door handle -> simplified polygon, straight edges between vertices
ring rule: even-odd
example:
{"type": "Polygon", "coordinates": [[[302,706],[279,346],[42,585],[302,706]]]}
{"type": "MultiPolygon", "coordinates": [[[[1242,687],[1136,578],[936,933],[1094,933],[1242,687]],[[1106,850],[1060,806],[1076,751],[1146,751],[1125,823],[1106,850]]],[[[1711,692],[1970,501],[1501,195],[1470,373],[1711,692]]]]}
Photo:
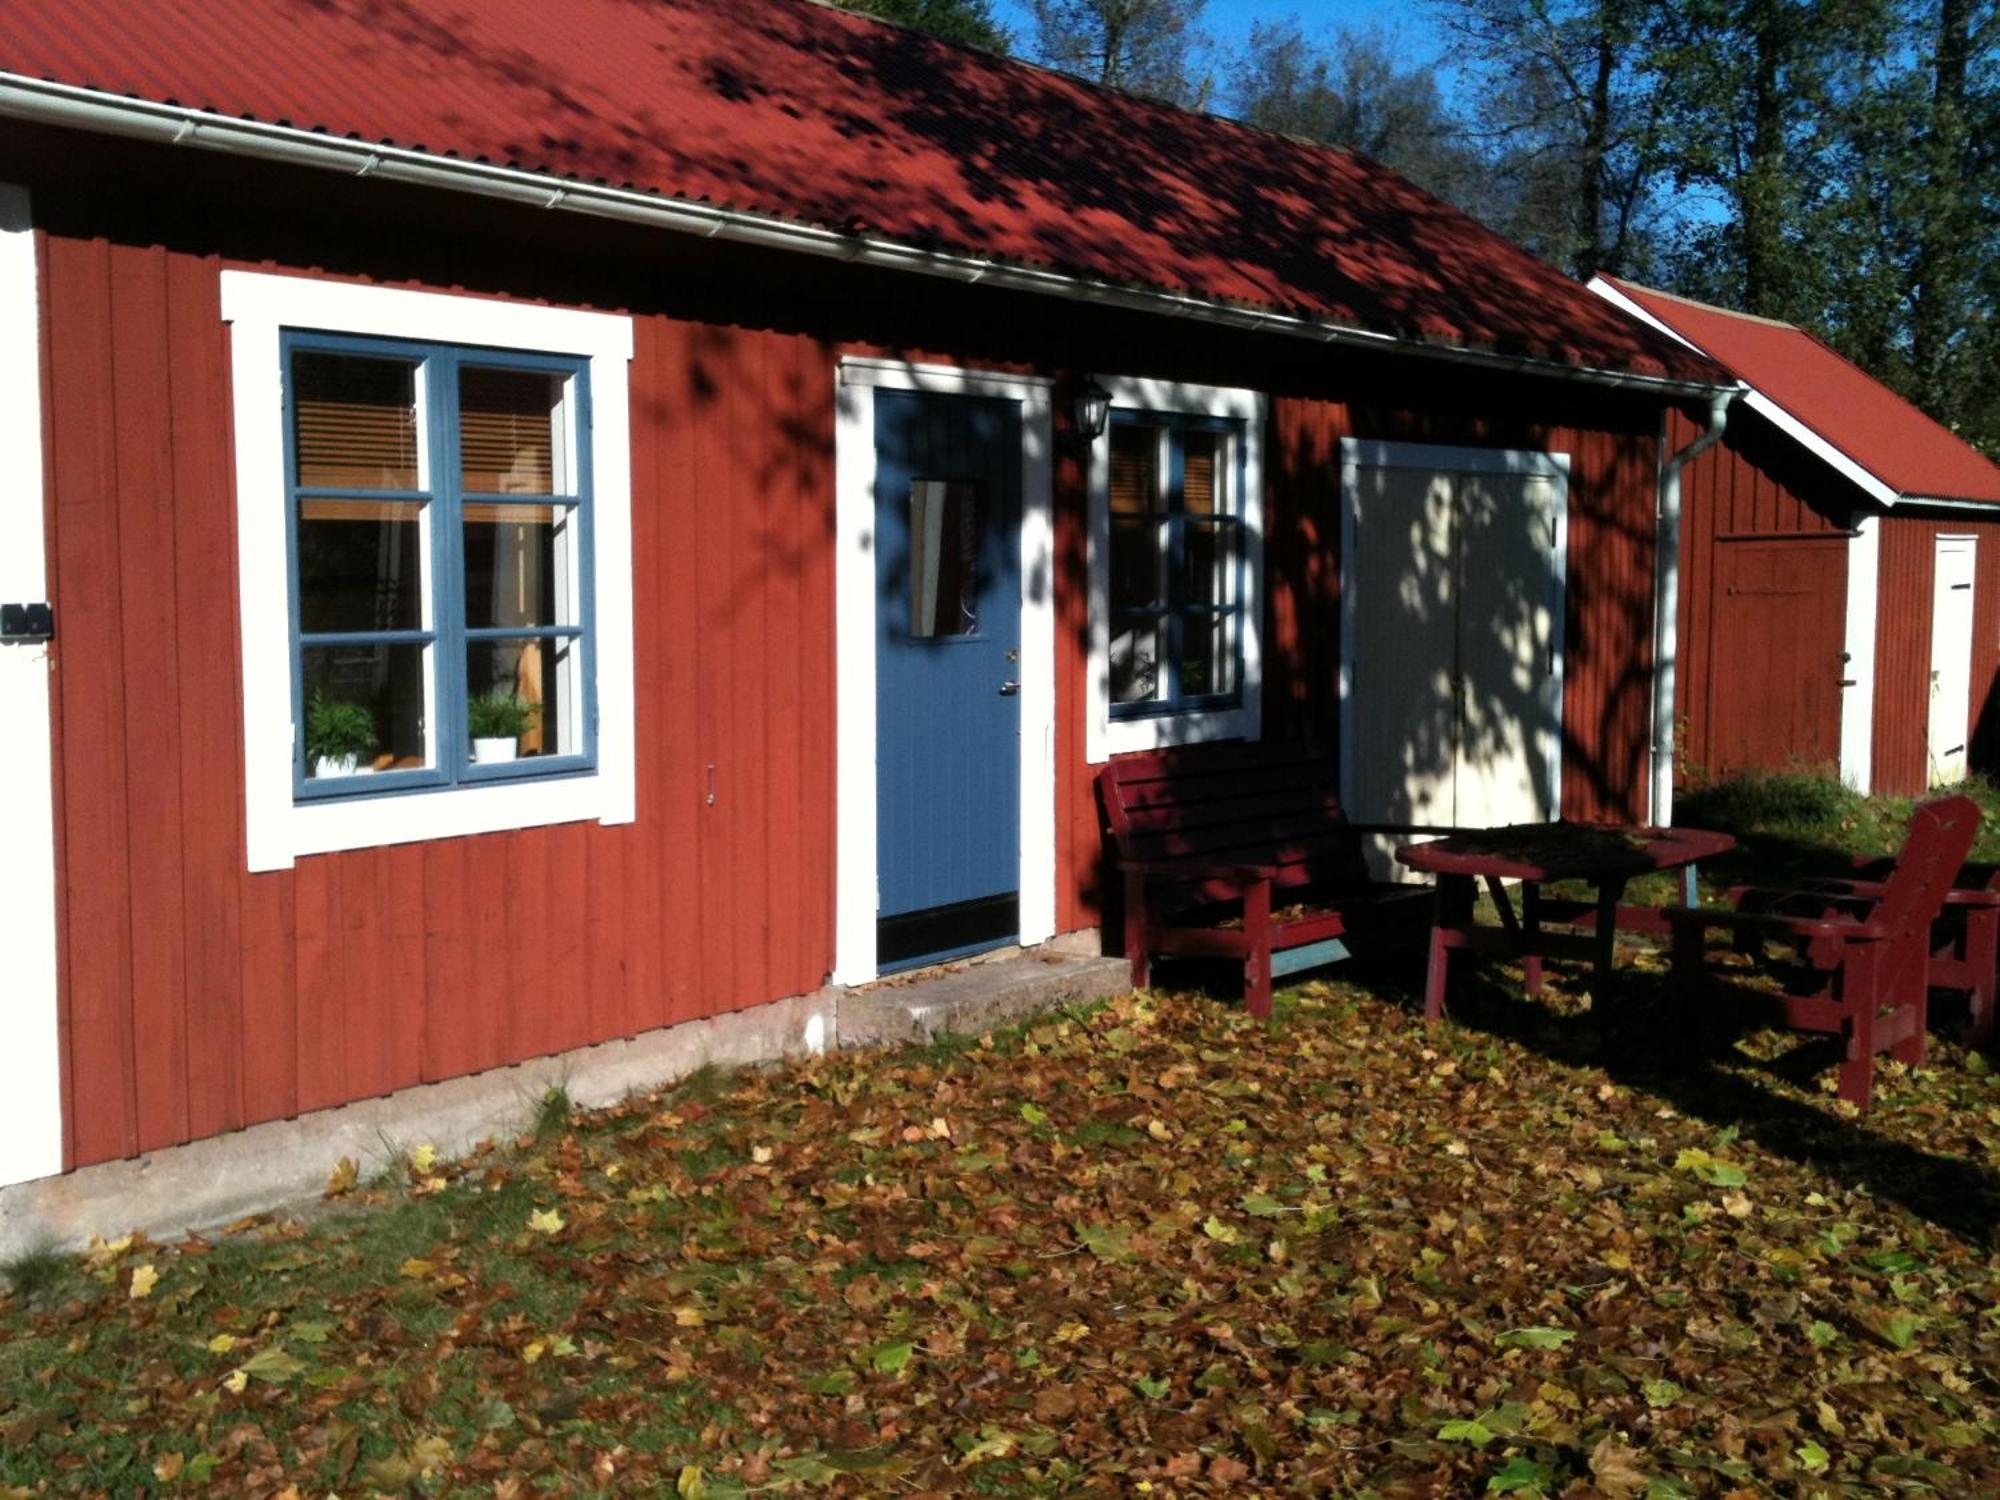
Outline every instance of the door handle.
{"type": "Polygon", "coordinates": [[[1012,696],[1018,693],[1020,685],[1017,680],[1007,680],[1002,683],[997,691],[1003,696],[1012,696]]]}

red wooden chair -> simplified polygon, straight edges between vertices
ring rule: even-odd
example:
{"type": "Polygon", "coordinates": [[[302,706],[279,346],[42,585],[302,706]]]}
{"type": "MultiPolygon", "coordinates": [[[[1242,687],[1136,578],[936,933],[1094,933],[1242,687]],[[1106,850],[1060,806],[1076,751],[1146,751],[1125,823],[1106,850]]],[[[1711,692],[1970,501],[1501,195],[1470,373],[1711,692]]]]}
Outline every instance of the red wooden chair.
{"type": "MultiPolygon", "coordinates": [[[[1929,988],[1966,991],[1969,1002],[1969,1022],[1963,1038],[1968,1046],[1985,1048],[1993,1042],[1995,1027],[1996,987],[2000,987],[2000,865],[1967,863],[1962,868],[1931,935],[1929,988]]],[[[1893,867],[1893,860],[1857,859],[1856,866],[1860,881],[1882,881],[1893,867]]]]}
{"type": "Polygon", "coordinates": [[[1921,1063],[1924,1054],[1931,930],[1947,900],[1978,828],[1980,813],[1971,799],[1960,796],[1925,803],[1913,815],[1906,841],[1886,879],[1782,892],[1746,891],[1738,910],[1671,907],[1664,913],[1673,934],[1673,972],[1676,985],[1691,1001],[1716,988],[1775,1003],[1786,1025],[1840,1036],[1844,1049],[1839,1078],[1839,1095],[1865,1109],[1871,1100],[1875,1053],[1886,1050],[1900,1062],[1921,1063]],[[1770,941],[1788,942],[1798,949],[1798,962],[1781,971],[1782,993],[1719,985],[1705,967],[1707,931],[1722,928],[1754,952],[1770,941]]]}

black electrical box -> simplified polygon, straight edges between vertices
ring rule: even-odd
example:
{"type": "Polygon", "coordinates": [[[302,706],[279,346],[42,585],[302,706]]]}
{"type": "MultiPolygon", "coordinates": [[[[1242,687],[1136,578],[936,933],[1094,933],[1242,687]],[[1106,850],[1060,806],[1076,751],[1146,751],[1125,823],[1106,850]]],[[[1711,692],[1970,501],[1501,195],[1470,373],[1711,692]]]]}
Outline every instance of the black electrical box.
{"type": "Polygon", "coordinates": [[[0,603],[0,644],[30,644],[46,642],[52,639],[54,634],[53,610],[50,604],[44,603],[0,603]]]}

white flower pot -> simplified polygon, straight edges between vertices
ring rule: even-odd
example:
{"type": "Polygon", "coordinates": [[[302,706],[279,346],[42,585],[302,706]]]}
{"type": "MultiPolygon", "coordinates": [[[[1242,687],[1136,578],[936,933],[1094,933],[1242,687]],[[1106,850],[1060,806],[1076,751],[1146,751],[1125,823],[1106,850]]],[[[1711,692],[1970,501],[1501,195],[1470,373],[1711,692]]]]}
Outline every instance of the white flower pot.
{"type": "Polygon", "coordinates": [[[475,764],[497,764],[513,762],[517,758],[518,740],[513,737],[478,737],[473,739],[473,756],[475,764]]]}
{"type": "Polygon", "coordinates": [[[350,776],[358,774],[358,757],[352,754],[336,758],[322,755],[316,758],[314,768],[314,779],[350,776]]]}

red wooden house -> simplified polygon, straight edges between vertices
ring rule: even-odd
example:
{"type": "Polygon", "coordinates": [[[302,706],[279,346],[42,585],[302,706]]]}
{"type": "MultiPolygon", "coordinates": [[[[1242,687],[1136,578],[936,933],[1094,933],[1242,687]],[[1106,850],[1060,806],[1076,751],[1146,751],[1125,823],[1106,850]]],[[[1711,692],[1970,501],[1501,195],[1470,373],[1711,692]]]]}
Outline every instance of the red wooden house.
{"type": "Polygon", "coordinates": [[[1103,900],[1094,767],[1115,754],[1199,738],[1310,737],[1344,745],[1357,808],[1476,819],[1644,817],[1654,736],[1655,529],[1663,421],[1730,388],[1723,371],[1366,159],[1152,104],[798,0],[497,0],[442,21],[354,0],[6,0],[0,45],[0,593],[13,609],[0,666],[13,950],[0,1030],[0,1183],[68,1170],[872,977],[891,966],[1094,928],[1103,900]]]}
{"type": "MultiPolygon", "coordinates": [[[[1746,383],[1721,442],[1688,463],[1683,479],[1676,711],[1682,733],[1682,770],[1719,774],[1741,769],[1835,769],[1860,789],[1908,795],[1994,765],[2000,743],[2000,467],[1802,329],[1599,277],[1591,286],[1609,301],[1714,359],[1746,383]]],[[[1685,441],[1693,429],[1678,413],[1669,419],[1668,444],[1685,441]]]]}

